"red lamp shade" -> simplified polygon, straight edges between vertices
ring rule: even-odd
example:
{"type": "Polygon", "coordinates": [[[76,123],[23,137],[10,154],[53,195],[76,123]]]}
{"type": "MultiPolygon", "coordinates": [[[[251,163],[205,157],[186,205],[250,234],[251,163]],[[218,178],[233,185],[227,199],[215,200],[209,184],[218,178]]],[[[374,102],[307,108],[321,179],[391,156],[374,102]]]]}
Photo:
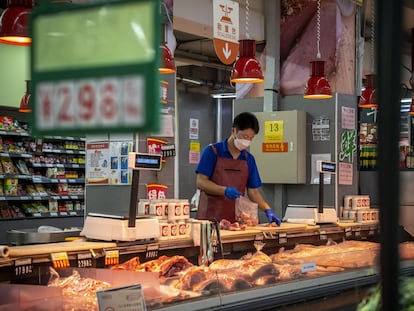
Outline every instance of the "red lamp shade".
{"type": "Polygon", "coordinates": [[[161,60],[161,65],[159,68],[159,72],[162,74],[167,74],[174,73],[176,70],[174,58],[171,52],[166,43],[165,43],[160,46],[161,52],[160,50],[161,60]]]}
{"type": "Polygon", "coordinates": [[[31,10],[34,5],[34,0],[8,0],[7,3],[8,7],[4,11],[0,19],[0,42],[2,43],[23,46],[27,46],[31,44],[31,40],[28,29],[29,25],[29,17],[31,10]]]}
{"type": "Polygon", "coordinates": [[[330,85],[328,80],[325,78],[324,67],[325,62],[319,60],[310,62],[311,66],[311,75],[307,82],[305,89],[304,98],[313,99],[321,99],[332,98],[332,94],[330,85]]]}
{"type": "Polygon", "coordinates": [[[374,74],[370,74],[366,75],[366,86],[361,95],[359,100],[359,104],[358,107],[361,108],[377,108],[378,106],[376,98],[376,88],[375,90],[376,82],[376,75],[374,74]]]}
{"type": "Polygon", "coordinates": [[[20,103],[19,112],[22,112],[27,113],[32,111],[30,105],[30,96],[31,98],[30,89],[30,80],[26,80],[26,91],[22,98],[20,103]]]}
{"type": "Polygon", "coordinates": [[[411,104],[410,106],[409,115],[414,115],[414,95],[413,95],[411,104]]]}
{"type": "Polygon", "coordinates": [[[258,83],[264,81],[262,70],[259,62],[255,59],[256,49],[256,44],[255,40],[248,39],[244,39],[239,41],[239,57],[236,61],[232,69],[230,82],[235,83],[258,83]]]}

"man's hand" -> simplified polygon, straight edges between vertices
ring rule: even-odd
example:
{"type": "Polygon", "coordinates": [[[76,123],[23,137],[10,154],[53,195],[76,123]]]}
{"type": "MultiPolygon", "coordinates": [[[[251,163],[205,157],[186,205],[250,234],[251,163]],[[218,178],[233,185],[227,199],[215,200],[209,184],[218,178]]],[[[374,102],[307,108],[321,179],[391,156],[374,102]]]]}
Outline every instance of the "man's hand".
{"type": "Polygon", "coordinates": [[[275,222],[279,227],[281,225],[281,221],[274,213],[271,209],[267,209],[266,208],[265,213],[268,219],[269,223],[275,222]]]}
{"type": "Polygon", "coordinates": [[[225,195],[228,199],[233,200],[238,198],[242,194],[235,188],[231,187],[227,187],[225,190],[225,195]]]}

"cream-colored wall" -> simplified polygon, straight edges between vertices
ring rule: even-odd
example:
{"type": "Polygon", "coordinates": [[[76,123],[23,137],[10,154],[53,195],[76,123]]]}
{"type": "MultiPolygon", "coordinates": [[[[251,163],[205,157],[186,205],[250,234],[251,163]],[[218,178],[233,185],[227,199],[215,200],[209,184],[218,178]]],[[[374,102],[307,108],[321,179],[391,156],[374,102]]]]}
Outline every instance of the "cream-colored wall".
{"type": "Polygon", "coordinates": [[[21,99],[25,91],[25,80],[30,79],[29,54],[30,48],[28,47],[0,44],[0,106],[19,107],[21,99]]]}

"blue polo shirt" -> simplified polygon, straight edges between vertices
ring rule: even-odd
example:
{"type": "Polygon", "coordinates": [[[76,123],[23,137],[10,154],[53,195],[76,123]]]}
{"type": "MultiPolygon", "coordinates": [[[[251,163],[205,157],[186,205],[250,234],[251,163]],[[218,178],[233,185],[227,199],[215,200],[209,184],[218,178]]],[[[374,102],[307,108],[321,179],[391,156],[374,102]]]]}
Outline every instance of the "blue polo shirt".
{"type": "MultiPolygon", "coordinates": [[[[246,160],[247,155],[247,162],[249,173],[246,188],[258,188],[262,186],[262,184],[255,160],[254,156],[246,150],[242,150],[237,160],[246,160]]],[[[210,145],[209,145],[204,148],[199,162],[196,168],[195,172],[200,173],[207,176],[211,178],[215,167],[216,161],[216,155],[212,149],[210,145]]],[[[215,143],[214,145],[217,151],[217,156],[225,158],[233,158],[228,148],[227,143],[227,139],[223,140],[225,141],[215,143]]]]}

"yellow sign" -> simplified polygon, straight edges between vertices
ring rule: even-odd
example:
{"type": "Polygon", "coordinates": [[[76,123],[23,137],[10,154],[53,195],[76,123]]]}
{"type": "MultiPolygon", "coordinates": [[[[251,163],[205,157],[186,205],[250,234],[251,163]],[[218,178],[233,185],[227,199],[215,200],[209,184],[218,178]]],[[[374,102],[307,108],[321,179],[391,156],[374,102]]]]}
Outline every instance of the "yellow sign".
{"type": "Polygon", "coordinates": [[[190,151],[198,151],[199,153],[200,149],[200,142],[196,141],[191,141],[190,144],[190,151]]]}
{"type": "Polygon", "coordinates": [[[281,120],[277,121],[278,120],[274,120],[270,121],[265,121],[265,125],[264,142],[282,142],[283,140],[284,133],[283,122],[285,121],[281,120]]]}
{"type": "Polygon", "coordinates": [[[288,142],[275,142],[273,143],[262,143],[262,152],[288,152],[288,142]]]}

